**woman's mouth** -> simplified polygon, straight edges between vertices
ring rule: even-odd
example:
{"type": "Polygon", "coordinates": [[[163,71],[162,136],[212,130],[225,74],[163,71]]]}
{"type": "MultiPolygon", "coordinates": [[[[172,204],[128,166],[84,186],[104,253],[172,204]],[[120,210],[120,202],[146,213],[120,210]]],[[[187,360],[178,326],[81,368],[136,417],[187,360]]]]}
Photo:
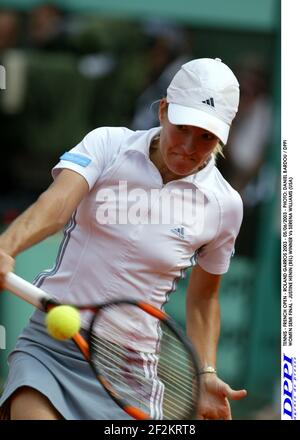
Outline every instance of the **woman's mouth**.
{"type": "Polygon", "coordinates": [[[174,155],[180,159],[186,161],[190,161],[195,162],[195,160],[192,156],[188,156],[180,153],[173,153],[173,155],[174,155]]]}

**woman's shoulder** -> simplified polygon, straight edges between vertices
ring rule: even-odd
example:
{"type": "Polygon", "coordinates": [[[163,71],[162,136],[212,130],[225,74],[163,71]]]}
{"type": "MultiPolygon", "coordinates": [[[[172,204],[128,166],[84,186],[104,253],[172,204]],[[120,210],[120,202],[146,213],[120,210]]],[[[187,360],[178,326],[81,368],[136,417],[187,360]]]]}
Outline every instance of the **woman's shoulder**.
{"type": "Polygon", "coordinates": [[[218,215],[219,219],[219,224],[218,228],[217,239],[227,234],[236,236],[240,228],[243,217],[243,203],[240,195],[222,175],[218,169],[214,166],[205,182],[205,188],[204,190],[208,198],[215,201],[210,205],[215,207],[215,215],[218,215]]]}
{"type": "Polygon", "coordinates": [[[133,131],[125,127],[104,126],[100,126],[100,127],[95,128],[86,135],[86,139],[88,140],[95,141],[107,140],[114,141],[119,141],[130,136],[134,133],[133,131]]]}
{"type": "Polygon", "coordinates": [[[213,180],[213,184],[211,186],[220,206],[222,207],[223,214],[228,213],[229,215],[233,213],[237,214],[242,215],[243,211],[243,204],[242,199],[240,195],[223,176],[219,170],[214,166],[213,180]]]}

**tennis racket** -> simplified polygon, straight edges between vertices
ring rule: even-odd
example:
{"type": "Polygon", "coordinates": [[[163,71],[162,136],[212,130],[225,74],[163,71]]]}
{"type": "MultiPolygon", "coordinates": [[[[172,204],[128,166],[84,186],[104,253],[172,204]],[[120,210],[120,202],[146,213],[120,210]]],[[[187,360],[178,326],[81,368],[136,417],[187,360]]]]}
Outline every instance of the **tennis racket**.
{"type": "MultiPolygon", "coordinates": [[[[147,419],[188,420],[196,418],[197,407],[199,398],[199,367],[197,357],[191,344],[183,332],[178,326],[167,314],[147,303],[130,299],[122,299],[100,304],[75,307],[82,312],[89,312],[91,316],[87,337],[83,337],[82,332],[75,335],[73,340],[93,370],[97,379],[111,397],[127,414],[136,419],[147,419]]],[[[46,292],[12,273],[8,273],[5,280],[5,288],[19,297],[46,313],[52,308],[60,304],[46,292]]]]}

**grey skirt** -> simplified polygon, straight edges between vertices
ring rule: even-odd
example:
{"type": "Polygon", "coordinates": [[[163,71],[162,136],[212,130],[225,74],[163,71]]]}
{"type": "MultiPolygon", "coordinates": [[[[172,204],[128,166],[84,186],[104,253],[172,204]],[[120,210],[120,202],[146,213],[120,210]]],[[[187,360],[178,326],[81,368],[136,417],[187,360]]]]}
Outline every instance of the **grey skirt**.
{"type": "Polygon", "coordinates": [[[49,336],[44,325],[44,312],[36,311],[31,318],[29,324],[23,331],[19,337],[15,348],[8,357],[9,373],[0,402],[0,418],[9,418],[9,398],[19,387],[26,386],[36,389],[48,398],[52,404],[63,417],[68,420],[132,420],[129,416],[110,398],[95,377],[89,365],[72,341],[57,341],[49,336]]]}

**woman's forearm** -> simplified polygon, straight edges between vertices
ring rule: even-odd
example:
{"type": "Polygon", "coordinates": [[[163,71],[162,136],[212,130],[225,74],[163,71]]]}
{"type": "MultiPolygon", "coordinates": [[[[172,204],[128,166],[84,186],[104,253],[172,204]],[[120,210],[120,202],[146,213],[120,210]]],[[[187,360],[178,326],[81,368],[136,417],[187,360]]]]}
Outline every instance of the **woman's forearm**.
{"type": "Polygon", "coordinates": [[[217,357],[217,350],[220,333],[220,306],[218,296],[219,289],[222,276],[210,274],[197,266],[192,270],[187,291],[186,306],[186,313],[187,333],[196,348],[203,369],[207,366],[216,367],[217,357]]]}
{"type": "Polygon", "coordinates": [[[217,349],[220,332],[220,308],[218,299],[214,297],[202,299],[200,297],[196,302],[188,293],[187,298],[187,333],[194,345],[198,353],[202,368],[208,366],[216,367],[217,357],[217,349]]]}

